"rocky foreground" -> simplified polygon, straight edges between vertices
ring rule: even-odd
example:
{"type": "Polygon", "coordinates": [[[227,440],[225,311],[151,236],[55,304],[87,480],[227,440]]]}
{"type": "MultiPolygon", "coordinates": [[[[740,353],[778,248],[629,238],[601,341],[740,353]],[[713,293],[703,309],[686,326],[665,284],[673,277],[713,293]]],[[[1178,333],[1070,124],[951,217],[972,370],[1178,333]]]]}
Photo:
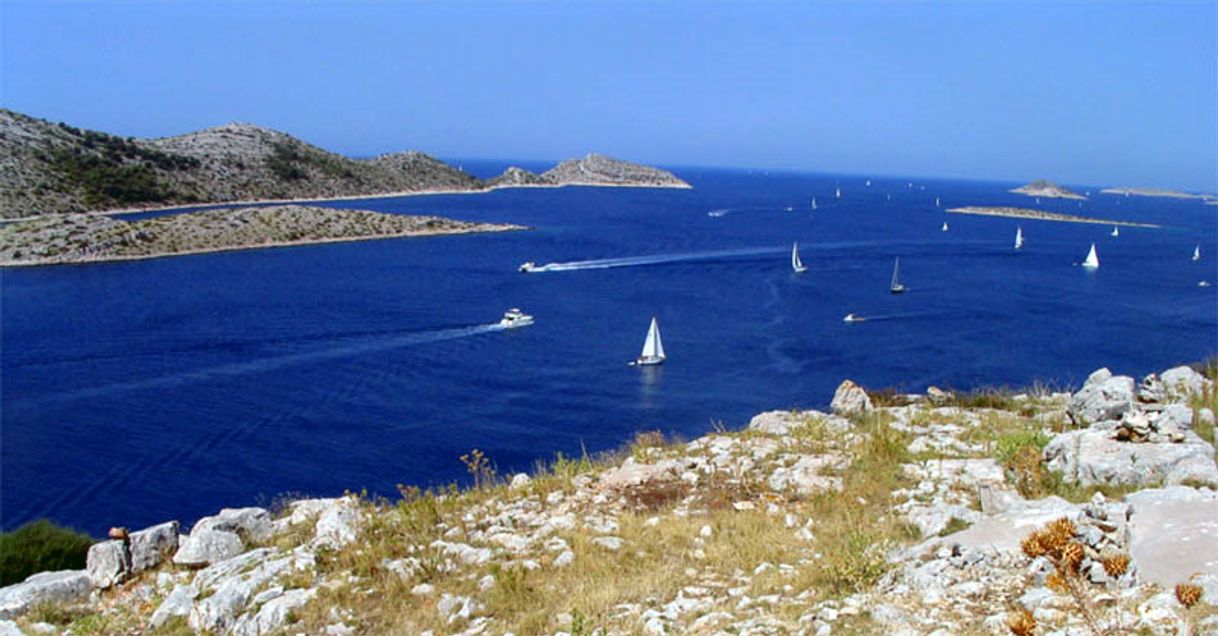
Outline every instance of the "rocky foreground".
{"type": "Polygon", "coordinates": [[[328,242],[518,230],[526,228],[514,225],[465,222],[434,216],[415,216],[356,210],[287,205],[222,209],[176,214],[135,221],[125,221],[98,215],[77,214],[49,216],[0,226],[0,266],[38,265],[126,260],[229,250],[259,248],[328,242]]]}
{"type": "Polygon", "coordinates": [[[1100,369],[1077,392],[979,393],[958,396],[932,387],[925,395],[872,394],[846,380],[833,398],[832,411],[776,411],[759,414],[744,431],[715,433],[681,445],[644,433],[622,454],[595,460],[560,457],[533,474],[501,479],[477,450],[462,457],[478,486],[430,493],[402,486],[400,501],[379,501],[357,496],[297,501],[280,510],[230,509],[197,521],[186,535],[174,521],[131,533],[121,529],[89,550],[88,570],[44,573],[0,592],[0,634],[820,634],[1218,634],[1218,474],[1214,446],[1215,383],[1186,366],[1136,380],[1100,369]]]}
{"type": "Polygon", "coordinates": [[[480,192],[495,187],[511,187],[536,178],[548,185],[603,185],[649,187],[690,187],[687,183],[665,171],[596,155],[561,163],[547,173],[517,179],[516,168],[493,180],[483,180],[416,150],[387,154],[369,159],[355,159],[322,149],[279,131],[243,123],[228,124],[172,137],[152,139],[129,138],[58,124],[0,108],[0,218],[27,218],[41,215],[154,208],[177,205],[263,201],[311,200],[437,192],[480,192]]]}

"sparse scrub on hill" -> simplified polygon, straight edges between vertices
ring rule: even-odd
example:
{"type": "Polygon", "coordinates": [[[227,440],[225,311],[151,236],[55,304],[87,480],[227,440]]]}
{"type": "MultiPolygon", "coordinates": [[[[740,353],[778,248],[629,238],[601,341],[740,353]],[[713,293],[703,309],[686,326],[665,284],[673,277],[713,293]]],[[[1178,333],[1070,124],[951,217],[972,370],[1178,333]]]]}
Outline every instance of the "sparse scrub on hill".
{"type": "Polygon", "coordinates": [[[83,569],[88,549],[94,540],[87,535],[57,525],[47,520],[38,520],[26,524],[11,532],[0,533],[0,586],[10,585],[22,581],[37,572],[74,569],[83,569]]]}

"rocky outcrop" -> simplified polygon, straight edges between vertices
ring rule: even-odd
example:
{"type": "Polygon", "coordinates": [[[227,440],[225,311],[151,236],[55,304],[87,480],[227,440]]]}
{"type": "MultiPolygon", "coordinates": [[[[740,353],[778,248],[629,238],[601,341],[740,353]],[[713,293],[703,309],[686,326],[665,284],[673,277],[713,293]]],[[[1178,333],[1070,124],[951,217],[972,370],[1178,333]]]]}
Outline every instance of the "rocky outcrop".
{"type": "Polygon", "coordinates": [[[0,226],[0,266],[54,264],[122,260],[218,251],[326,242],[517,230],[522,226],[457,221],[441,217],[392,214],[358,210],[286,205],[224,209],[178,214],[133,221],[124,221],[103,216],[79,214],[47,217],[0,226]]]}
{"type": "Polygon", "coordinates": [[[1024,186],[1009,190],[1009,192],[1023,194],[1036,197],[1057,198],[1061,198],[1079,200],[1086,200],[1087,197],[1073,192],[1050,181],[1041,179],[1032,182],[1024,186]]]}
{"type": "Polygon", "coordinates": [[[0,619],[6,619],[24,614],[33,607],[42,603],[55,603],[68,604],[82,601],[87,598],[91,588],[91,581],[88,573],[84,571],[59,571],[34,574],[21,583],[0,589],[0,619]]]}
{"type": "Polygon", "coordinates": [[[869,397],[864,389],[852,381],[847,379],[842,382],[836,390],[830,405],[832,411],[839,415],[847,415],[865,413],[873,410],[873,405],[869,397]]]}
{"type": "Polygon", "coordinates": [[[557,185],[550,180],[542,176],[524,169],[515,166],[511,166],[498,176],[487,181],[487,185],[492,188],[511,187],[544,186],[548,186],[557,185]]]}

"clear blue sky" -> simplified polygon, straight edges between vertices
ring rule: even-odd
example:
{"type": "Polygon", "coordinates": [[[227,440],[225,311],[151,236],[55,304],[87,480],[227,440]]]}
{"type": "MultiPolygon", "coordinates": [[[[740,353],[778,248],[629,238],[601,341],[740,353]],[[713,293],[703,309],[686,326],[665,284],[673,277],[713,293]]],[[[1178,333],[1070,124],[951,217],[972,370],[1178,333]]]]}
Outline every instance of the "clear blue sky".
{"type": "Polygon", "coordinates": [[[595,151],[659,164],[785,168],[816,171],[1025,180],[1042,176],[1068,183],[1138,185],[1215,189],[1218,170],[1218,3],[841,3],[678,3],[613,5],[578,3],[392,3],[0,2],[3,105],[31,115],[126,135],[164,136],[231,121],[247,121],[287,131],[329,149],[359,156],[412,148],[443,157],[557,159],[595,151]]]}

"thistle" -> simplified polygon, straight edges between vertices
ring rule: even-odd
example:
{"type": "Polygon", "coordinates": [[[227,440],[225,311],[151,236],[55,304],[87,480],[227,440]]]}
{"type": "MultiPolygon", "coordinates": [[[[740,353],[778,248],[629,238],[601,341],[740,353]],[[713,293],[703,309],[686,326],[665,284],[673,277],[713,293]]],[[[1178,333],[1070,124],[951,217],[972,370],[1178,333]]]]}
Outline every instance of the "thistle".
{"type": "Polygon", "coordinates": [[[1190,608],[1196,604],[1200,599],[1202,594],[1202,588],[1197,585],[1189,583],[1182,583],[1175,586],[1175,595],[1177,600],[1186,608],[1190,608]]]}
{"type": "Polygon", "coordinates": [[[1130,561],[1130,557],[1125,554],[1112,554],[1104,557],[1100,560],[1105,571],[1110,577],[1119,578],[1127,572],[1130,561]]]}
{"type": "Polygon", "coordinates": [[[1031,636],[1034,632],[1037,626],[1037,622],[1031,613],[1026,610],[1019,610],[1019,611],[1009,614],[1006,620],[1006,625],[1010,632],[1015,636],[1031,636]]]}
{"type": "Polygon", "coordinates": [[[1084,551],[1082,545],[1076,542],[1071,541],[1061,548],[1061,562],[1070,572],[1075,573],[1079,571],[1084,555],[1084,551]]]}

